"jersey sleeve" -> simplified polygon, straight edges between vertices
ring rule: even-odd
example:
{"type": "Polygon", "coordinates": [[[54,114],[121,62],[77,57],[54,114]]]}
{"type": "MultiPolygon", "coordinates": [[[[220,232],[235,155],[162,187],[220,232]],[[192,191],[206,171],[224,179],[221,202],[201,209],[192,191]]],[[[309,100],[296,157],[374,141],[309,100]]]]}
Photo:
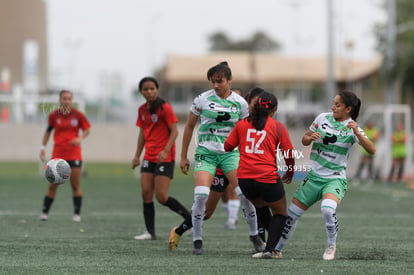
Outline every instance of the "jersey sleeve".
{"type": "Polygon", "coordinates": [[[247,101],[245,101],[244,98],[241,102],[241,112],[240,119],[243,119],[249,116],[249,110],[247,101]]]}
{"type": "Polygon", "coordinates": [[[224,148],[226,152],[232,151],[233,149],[239,145],[239,134],[238,134],[241,121],[237,123],[236,123],[235,127],[232,130],[230,134],[226,139],[225,143],[224,144],[224,148]]]}
{"type": "Polygon", "coordinates": [[[194,115],[199,116],[200,116],[201,112],[201,95],[198,95],[193,101],[191,106],[190,109],[190,110],[194,115]]]}
{"type": "Polygon", "coordinates": [[[320,119],[324,116],[323,112],[322,114],[320,114],[317,116],[309,127],[309,130],[313,132],[316,132],[319,126],[319,123],[320,119]]]}
{"type": "Polygon", "coordinates": [[[276,123],[278,131],[280,148],[281,149],[284,151],[288,151],[289,150],[291,152],[293,148],[293,146],[288,132],[284,124],[278,121],[276,123]]]}
{"type": "Polygon", "coordinates": [[[83,113],[79,112],[79,118],[80,124],[80,128],[84,131],[90,128],[90,124],[86,117],[83,113]]]}
{"type": "Polygon", "coordinates": [[[171,106],[167,101],[163,106],[164,110],[164,117],[166,122],[168,126],[172,125],[173,123],[177,123],[178,121],[178,120],[171,106]]]}
{"type": "Polygon", "coordinates": [[[51,112],[48,117],[48,125],[49,127],[53,127],[53,128],[55,127],[54,123],[55,121],[54,116],[54,112],[51,112]]]}

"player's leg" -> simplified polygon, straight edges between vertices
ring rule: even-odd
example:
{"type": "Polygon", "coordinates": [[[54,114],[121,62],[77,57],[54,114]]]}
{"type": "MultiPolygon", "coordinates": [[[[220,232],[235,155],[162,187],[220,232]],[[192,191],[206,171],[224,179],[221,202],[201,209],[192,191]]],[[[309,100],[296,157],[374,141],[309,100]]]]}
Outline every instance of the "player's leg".
{"type": "Polygon", "coordinates": [[[82,221],[81,220],[80,213],[81,213],[82,201],[82,191],[80,185],[81,173],[82,161],[80,160],[76,160],[72,161],[68,161],[69,164],[71,168],[71,174],[70,181],[73,197],[73,206],[74,208],[73,221],[78,222],[82,221]]]}
{"type": "MultiPolygon", "coordinates": [[[[179,226],[173,227],[171,231],[170,230],[169,244],[169,248],[172,252],[173,251],[177,250],[178,244],[183,233],[192,228],[192,222],[191,213],[190,216],[184,220],[182,224],[179,226]]],[[[214,212],[220,198],[223,193],[224,192],[218,192],[214,190],[212,185],[206,204],[204,220],[205,220],[211,217],[214,212]]]]}
{"type": "Polygon", "coordinates": [[[404,158],[399,158],[398,161],[399,166],[397,174],[397,183],[398,183],[402,182],[403,174],[404,170],[405,160],[404,158]]]}
{"type": "Polygon", "coordinates": [[[143,202],[143,212],[146,229],[145,233],[141,235],[135,236],[134,239],[139,240],[156,240],[155,227],[155,210],[153,201],[154,189],[155,189],[154,184],[154,177],[155,168],[156,164],[144,160],[141,167],[141,178],[140,182],[141,186],[141,194],[143,202]]]}
{"type": "Polygon", "coordinates": [[[193,250],[193,254],[198,255],[202,254],[202,240],[204,217],[206,209],[206,204],[209,196],[210,190],[210,186],[213,179],[213,174],[202,170],[200,170],[195,172],[194,202],[191,209],[192,222],[193,226],[193,242],[194,246],[193,250]]]}
{"type": "Polygon", "coordinates": [[[54,201],[58,186],[59,185],[55,184],[49,183],[49,186],[45,196],[43,200],[42,210],[40,216],[40,220],[44,221],[48,220],[48,214],[51,207],[54,201]]]}
{"type": "Polygon", "coordinates": [[[226,194],[227,198],[228,198],[227,203],[227,220],[225,224],[225,228],[230,229],[234,229],[236,228],[236,224],[238,220],[238,215],[240,207],[240,200],[235,191],[234,188],[226,188],[224,194],[226,194]]]}
{"type": "Polygon", "coordinates": [[[338,221],[336,213],[336,209],[341,199],[344,197],[346,188],[346,179],[335,179],[330,181],[323,190],[323,195],[321,203],[321,211],[324,217],[327,237],[327,247],[323,255],[323,260],[333,260],[335,256],[336,248],[336,242],[338,230],[338,221]]]}
{"type": "Polygon", "coordinates": [[[321,205],[321,211],[325,220],[325,224],[327,236],[327,242],[328,244],[323,257],[324,260],[333,260],[335,255],[336,247],[336,242],[338,227],[338,223],[336,213],[336,209],[339,201],[334,194],[325,194],[322,200],[321,205]]]}
{"type": "Polygon", "coordinates": [[[165,163],[157,164],[154,178],[155,188],[155,196],[158,202],[165,206],[169,207],[173,211],[180,215],[185,219],[191,215],[189,211],[176,199],[168,195],[169,186],[173,177],[174,165],[174,161],[169,163],[165,163]]]}

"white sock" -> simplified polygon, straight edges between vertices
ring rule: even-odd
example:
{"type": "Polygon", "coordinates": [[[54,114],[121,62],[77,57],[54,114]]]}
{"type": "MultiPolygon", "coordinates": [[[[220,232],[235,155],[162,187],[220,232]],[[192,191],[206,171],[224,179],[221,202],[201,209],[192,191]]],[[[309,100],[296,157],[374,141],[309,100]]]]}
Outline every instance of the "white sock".
{"type": "Polygon", "coordinates": [[[331,199],[324,199],[321,203],[321,211],[323,215],[324,216],[326,229],[328,245],[336,245],[336,241],[338,229],[339,229],[336,214],[337,202],[331,199]]]}
{"type": "Polygon", "coordinates": [[[193,229],[193,241],[198,240],[202,240],[203,226],[206,204],[209,194],[210,190],[211,189],[205,186],[196,186],[194,190],[194,202],[191,210],[193,229]]]}
{"type": "Polygon", "coordinates": [[[236,193],[240,199],[240,202],[242,206],[244,216],[245,216],[246,221],[249,226],[249,235],[252,236],[258,235],[256,210],[254,206],[244,195],[241,191],[240,187],[238,185],[235,189],[236,193]]]}
{"type": "Polygon", "coordinates": [[[227,215],[228,213],[227,219],[228,217],[227,222],[232,224],[236,223],[236,222],[238,218],[238,214],[240,206],[240,200],[236,199],[230,199],[228,202],[228,210],[227,215]]]}
{"type": "Polygon", "coordinates": [[[296,205],[292,203],[291,203],[288,208],[288,216],[286,220],[282,235],[281,236],[278,243],[275,248],[275,250],[280,251],[281,251],[289,239],[293,234],[297,225],[298,219],[302,216],[305,211],[296,205]]]}

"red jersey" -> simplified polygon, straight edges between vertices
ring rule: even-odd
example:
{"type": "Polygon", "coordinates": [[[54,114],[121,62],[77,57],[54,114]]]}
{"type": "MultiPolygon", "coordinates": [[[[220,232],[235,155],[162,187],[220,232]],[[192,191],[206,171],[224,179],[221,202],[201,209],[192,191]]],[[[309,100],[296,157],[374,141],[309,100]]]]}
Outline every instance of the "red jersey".
{"type": "MultiPolygon", "coordinates": [[[[174,113],[172,108],[168,102],[165,102],[161,107],[157,109],[155,114],[151,114],[149,109],[145,103],[139,107],[138,112],[138,116],[136,126],[142,128],[145,142],[145,152],[144,159],[153,162],[157,162],[157,157],[158,153],[162,151],[166,145],[168,141],[169,137],[169,126],[173,124],[178,122],[178,120],[174,113]]],[[[176,153],[175,142],[171,149],[165,162],[170,162],[175,160],[175,151],[176,153]]]]}
{"type": "Polygon", "coordinates": [[[71,141],[79,136],[79,130],[81,129],[84,131],[90,128],[90,125],[84,114],[79,111],[75,109],[71,109],[70,113],[64,115],[58,108],[49,114],[48,122],[49,126],[54,128],[54,146],[52,156],[52,158],[62,158],[68,161],[77,160],[82,160],[81,149],[81,145],[74,146],[70,144],[71,141]]]}
{"type": "Polygon", "coordinates": [[[238,146],[240,153],[240,159],[236,177],[243,179],[254,179],[259,182],[268,183],[276,183],[280,175],[278,171],[277,164],[276,154],[279,150],[290,157],[292,161],[292,151],[293,147],[287,130],[282,123],[271,118],[268,118],[264,129],[261,131],[256,130],[252,125],[251,121],[246,118],[238,122],[226,140],[224,146],[227,152],[238,146]]]}

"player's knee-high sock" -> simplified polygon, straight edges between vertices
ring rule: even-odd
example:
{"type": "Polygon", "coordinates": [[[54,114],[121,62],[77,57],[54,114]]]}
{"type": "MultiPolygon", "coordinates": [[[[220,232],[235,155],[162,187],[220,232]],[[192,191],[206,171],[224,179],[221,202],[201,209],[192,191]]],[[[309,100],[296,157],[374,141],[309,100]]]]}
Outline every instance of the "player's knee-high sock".
{"type": "Polygon", "coordinates": [[[329,199],[323,199],[321,203],[321,211],[323,215],[324,216],[326,229],[328,245],[335,245],[336,243],[337,234],[338,228],[338,223],[337,219],[336,214],[337,203],[333,200],[329,199]]]}
{"type": "Polygon", "coordinates": [[[268,238],[266,244],[266,251],[273,251],[275,248],[280,238],[284,228],[287,217],[282,215],[273,215],[270,220],[268,234],[268,238]]]}
{"type": "Polygon", "coordinates": [[[256,208],[257,220],[258,228],[258,232],[263,242],[266,242],[266,237],[265,231],[269,229],[269,226],[270,220],[272,216],[270,210],[268,206],[267,206],[260,208],[256,208]]]}
{"type": "Polygon", "coordinates": [[[149,233],[153,236],[155,236],[155,213],[154,204],[153,202],[147,203],[144,202],[143,205],[143,211],[146,228],[148,232],[149,233]]]}
{"type": "Polygon", "coordinates": [[[256,210],[254,206],[244,195],[241,190],[239,186],[238,185],[235,189],[236,193],[240,199],[240,202],[242,206],[242,208],[246,221],[249,226],[249,235],[252,236],[258,235],[257,222],[256,210]]]}
{"type": "Polygon", "coordinates": [[[44,197],[44,198],[42,210],[42,213],[46,213],[46,215],[49,211],[52,204],[54,200],[55,199],[47,196],[44,197]]]}
{"type": "Polygon", "coordinates": [[[236,200],[232,199],[228,201],[228,222],[230,223],[234,223],[236,222],[238,218],[238,214],[240,206],[240,200],[236,200]]]}
{"type": "Polygon", "coordinates": [[[181,236],[183,233],[192,228],[192,217],[190,213],[190,216],[185,219],[181,225],[176,228],[175,232],[179,235],[181,236]]]}
{"type": "Polygon", "coordinates": [[[80,215],[82,203],[82,196],[74,196],[73,198],[74,214],[79,215],[80,215]]]}
{"type": "Polygon", "coordinates": [[[168,207],[175,212],[181,216],[185,219],[188,217],[191,217],[191,213],[178,201],[174,198],[169,196],[165,204],[164,205],[168,207]]]}
{"type": "Polygon", "coordinates": [[[193,241],[200,240],[202,240],[203,226],[205,212],[206,204],[209,195],[210,189],[209,187],[205,186],[196,186],[194,190],[194,201],[191,212],[193,228],[193,241]]]}
{"type": "Polygon", "coordinates": [[[281,251],[289,239],[293,234],[297,225],[298,219],[302,216],[305,211],[296,205],[292,203],[291,203],[288,208],[288,216],[285,223],[282,234],[276,246],[275,250],[280,251],[281,251]]]}

